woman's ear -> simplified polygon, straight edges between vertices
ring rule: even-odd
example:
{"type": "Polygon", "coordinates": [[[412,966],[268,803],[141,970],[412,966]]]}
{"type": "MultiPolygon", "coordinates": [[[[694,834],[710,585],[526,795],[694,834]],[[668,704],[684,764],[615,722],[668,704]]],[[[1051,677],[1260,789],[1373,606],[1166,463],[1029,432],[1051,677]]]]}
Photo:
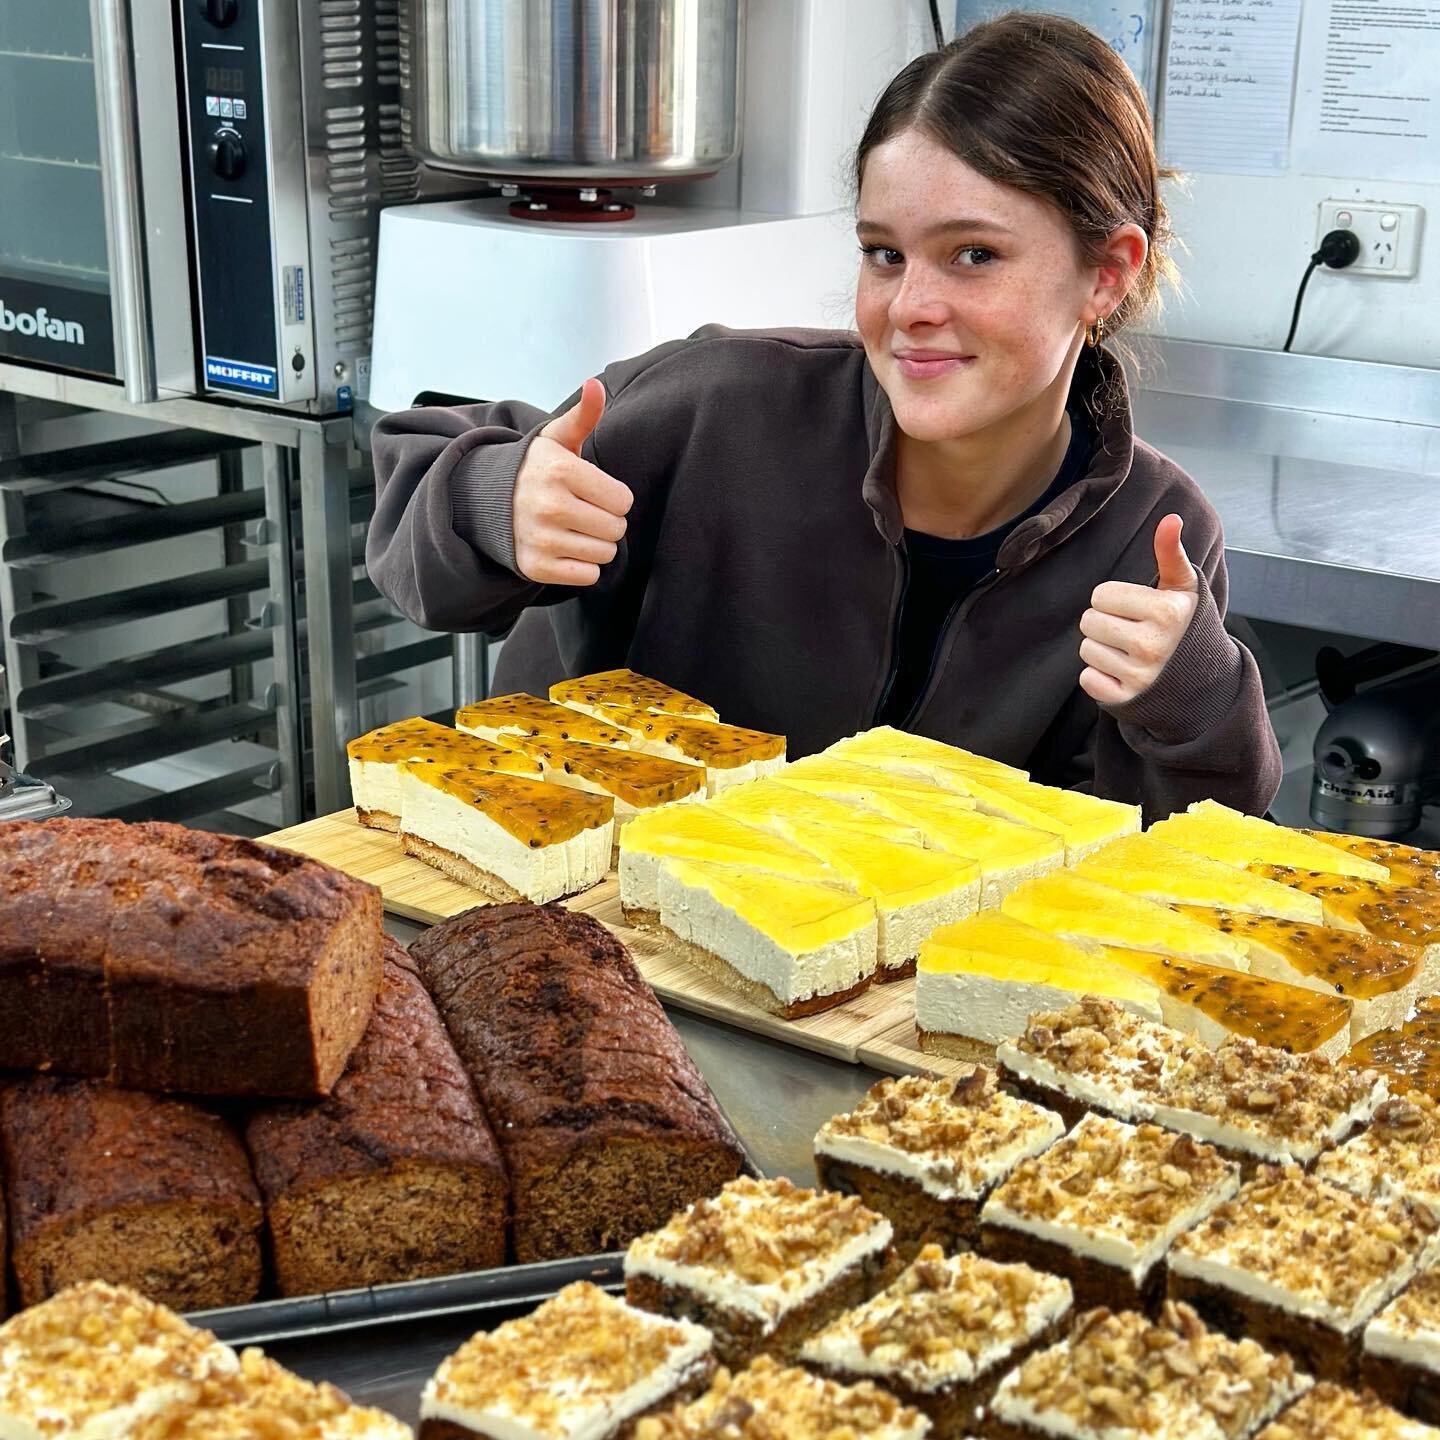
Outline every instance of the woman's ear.
{"type": "Polygon", "coordinates": [[[1091,311],[1086,323],[1093,323],[1095,318],[1109,316],[1117,309],[1143,269],[1148,253],[1148,239],[1142,228],[1132,222],[1115,229],[1106,239],[1104,257],[1097,267],[1095,285],[1090,297],[1091,311]]]}

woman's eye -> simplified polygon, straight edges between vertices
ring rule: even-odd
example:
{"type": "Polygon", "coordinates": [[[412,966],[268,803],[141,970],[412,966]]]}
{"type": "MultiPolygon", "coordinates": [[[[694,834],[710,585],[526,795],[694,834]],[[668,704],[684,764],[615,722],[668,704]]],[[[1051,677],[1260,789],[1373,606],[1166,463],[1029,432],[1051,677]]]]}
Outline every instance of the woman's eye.
{"type": "Polygon", "coordinates": [[[900,252],[889,247],[874,245],[860,245],[861,252],[867,261],[878,268],[892,268],[903,263],[904,257],[900,252]]]}
{"type": "Polygon", "coordinates": [[[990,263],[995,259],[994,252],[979,246],[964,247],[957,253],[956,260],[963,268],[972,268],[990,263]]]}

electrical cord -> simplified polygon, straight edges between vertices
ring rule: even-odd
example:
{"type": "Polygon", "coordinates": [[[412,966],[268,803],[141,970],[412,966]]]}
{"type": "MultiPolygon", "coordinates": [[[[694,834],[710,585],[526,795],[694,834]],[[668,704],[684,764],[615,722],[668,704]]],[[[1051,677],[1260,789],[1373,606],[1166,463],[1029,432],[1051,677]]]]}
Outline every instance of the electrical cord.
{"type": "Polygon", "coordinates": [[[929,0],[929,8],[936,49],[943,49],[945,45],[943,26],[939,11],[938,0],[929,0]]]}
{"type": "Polygon", "coordinates": [[[1297,291],[1290,327],[1282,349],[1289,353],[1297,331],[1302,306],[1309,280],[1318,266],[1322,264],[1328,268],[1341,269],[1353,264],[1360,254],[1360,241],[1352,230],[1336,229],[1327,233],[1310,259],[1297,291]]]}

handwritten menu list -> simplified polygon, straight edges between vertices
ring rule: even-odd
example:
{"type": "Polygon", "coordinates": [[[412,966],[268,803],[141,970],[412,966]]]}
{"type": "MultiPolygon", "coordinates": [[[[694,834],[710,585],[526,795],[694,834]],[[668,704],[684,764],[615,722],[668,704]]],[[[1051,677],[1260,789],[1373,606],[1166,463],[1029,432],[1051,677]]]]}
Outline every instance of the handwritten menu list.
{"type": "Polygon", "coordinates": [[[1174,0],[1164,75],[1163,148],[1165,162],[1176,169],[1261,174],[1283,171],[1287,166],[1301,0],[1174,0]]]}

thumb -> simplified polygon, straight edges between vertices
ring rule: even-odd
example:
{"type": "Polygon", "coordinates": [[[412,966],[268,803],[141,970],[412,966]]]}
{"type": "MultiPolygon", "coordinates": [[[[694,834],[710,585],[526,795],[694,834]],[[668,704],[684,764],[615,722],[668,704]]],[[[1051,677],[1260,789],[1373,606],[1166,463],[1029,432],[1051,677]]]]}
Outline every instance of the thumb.
{"type": "Polygon", "coordinates": [[[569,410],[551,420],[539,433],[578,455],[584,442],[598,425],[606,405],[606,393],[602,382],[596,377],[585,382],[579,399],[569,410]]]}
{"type": "Polygon", "coordinates": [[[1171,514],[1161,519],[1155,533],[1154,546],[1158,573],[1157,588],[1161,590],[1197,592],[1198,588],[1198,576],[1185,551],[1181,539],[1183,521],[1179,515],[1171,514]]]}

